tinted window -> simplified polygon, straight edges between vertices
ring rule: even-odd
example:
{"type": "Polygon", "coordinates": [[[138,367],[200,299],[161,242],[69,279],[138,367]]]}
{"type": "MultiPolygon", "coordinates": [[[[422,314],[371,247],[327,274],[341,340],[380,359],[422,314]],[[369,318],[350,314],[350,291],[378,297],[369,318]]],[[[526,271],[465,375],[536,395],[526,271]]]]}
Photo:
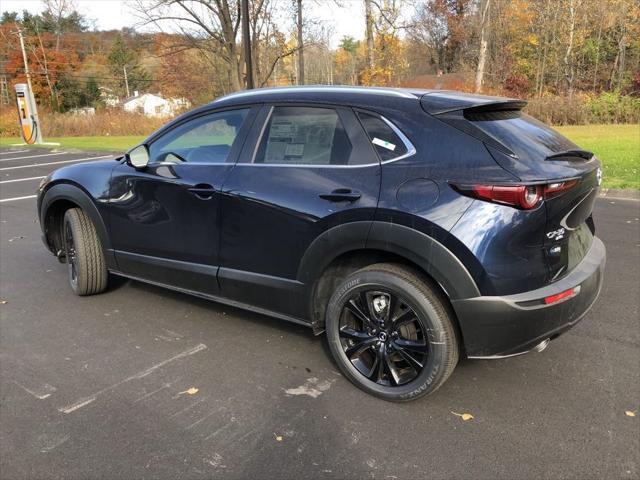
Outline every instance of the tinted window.
{"type": "Polygon", "coordinates": [[[466,113],[465,119],[472,121],[474,125],[510,149],[521,159],[531,158],[536,159],[543,159],[552,154],[569,150],[580,150],[577,146],[554,130],[530,116],[517,111],[466,113]]]}
{"type": "Polygon", "coordinates": [[[358,116],[368,135],[371,142],[378,153],[382,161],[390,160],[406,154],[408,151],[404,143],[391,127],[379,117],[374,115],[362,112],[358,112],[358,116]]]}
{"type": "Polygon", "coordinates": [[[347,165],[351,156],[352,146],[336,111],[329,108],[303,107],[274,107],[264,133],[254,162],[269,164],[332,165],[347,165]]]}
{"type": "Polygon", "coordinates": [[[227,161],[232,145],[248,113],[248,109],[215,113],[193,119],[168,132],[150,145],[150,156],[151,162],[168,162],[179,163],[183,162],[196,163],[223,163],[227,161]]]}

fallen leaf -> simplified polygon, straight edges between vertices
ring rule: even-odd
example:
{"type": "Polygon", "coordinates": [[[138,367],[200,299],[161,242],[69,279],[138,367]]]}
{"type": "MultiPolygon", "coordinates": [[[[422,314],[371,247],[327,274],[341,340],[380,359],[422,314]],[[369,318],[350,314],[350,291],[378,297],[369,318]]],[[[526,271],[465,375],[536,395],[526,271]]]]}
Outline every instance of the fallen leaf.
{"type": "Polygon", "coordinates": [[[3,305],[8,303],[8,301],[6,300],[0,300],[0,304],[1,304],[3,305]]]}
{"type": "Polygon", "coordinates": [[[625,415],[629,417],[635,417],[636,415],[636,413],[632,411],[627,410],[626,412],[625,410],[625,415]]]}
{"type": "Polygon", "coordinates": [[[280,435],[275,435],[275,437],[276,441],[281,442],[284,440],[284,437],[280,435]]]}
{"type": "Polygon", "coordinates": [[[474,419],[474,416],[468,413],[458,413],[451,411],[451,413],[459,417],[464,421],[468,421],[469,420],[474,419]]]}
{"type": "Polygon", "coordinates": [[[179,395],[184,394],[193,395],[197,393],[198,393],[199,389],[194,387],[192,387],[187,390],[180,392],[179,391],[179,395]]]}

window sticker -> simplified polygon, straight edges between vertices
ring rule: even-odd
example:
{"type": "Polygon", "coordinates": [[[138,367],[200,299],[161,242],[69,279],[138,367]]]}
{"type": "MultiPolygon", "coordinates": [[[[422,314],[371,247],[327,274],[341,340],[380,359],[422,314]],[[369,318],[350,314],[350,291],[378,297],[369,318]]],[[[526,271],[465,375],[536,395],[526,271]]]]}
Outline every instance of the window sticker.
{"type": "Polygon", "coordinates": [[[391,151],[395,151],[396,145],[387,141],[374,137],[372,141],[373,144],[380,146],[387,149],[391,151]]]}
{"type": "Polygon", "coordinates": [[[294,156],[299,157],[303,156],[304,152],[304,147],[305,145],[301,143],[290,143],[292,144],[287,144],[285,151],[285,156],[294,156]]]}
{"type": "Polygon", "coordinates": [[[329,164],[338,118],[337,114],[331,112],[330,114],[322,113],[286,115],[282,114],[274,115],[268,134],[265,156],[265,163],[325,164],[329,164]]]}

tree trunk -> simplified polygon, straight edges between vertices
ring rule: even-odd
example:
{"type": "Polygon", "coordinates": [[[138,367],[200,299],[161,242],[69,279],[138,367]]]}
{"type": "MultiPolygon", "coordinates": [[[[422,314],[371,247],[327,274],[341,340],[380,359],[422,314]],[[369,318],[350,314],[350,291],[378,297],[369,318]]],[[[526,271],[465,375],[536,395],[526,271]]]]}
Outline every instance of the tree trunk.
{"type": "Polygon", "coordinates": [[[481,5],[480,47],[475,82],[475,92],[478,93],[481,91],[483,82],[487,52],[488,44],[488,30],[487,26],[489,18],[490,0],[482,0],[481,5]]]}
{"type": "Polygon", "coordinates": [[[372,0],[364,0],[365,4],[366,35],[367,49],[367,63],[369,69],[373,69],[375,63],[374,50],[374,41],[373,30],[374,26],[373,23],[372,4],[372,0]]]}
{"type": "Polygon", "coordinates": [[[302,0],[297,0],[297,31],[298,55],[298,85],[305,85],[304,66],[304,55],[303,32],[302,0]]]}
{"type": "Polygon", "coordinates": [[[575,30],[575,0],[569,0],[569,11],[570,17],[569,34],[569,38],[567,47],[563,61],[564,65],[564,73],[566,85],[570,98],[573,92],[573,83],[574,77],[572,52],[575,30]]]}
{"type": "MultiPolygon", "coordinates": [[[[597,40],[596,53],[595,66],[594,68],[593,83],[592,89],[594,93],[596,90],[597,77],[599,65],[600,55],[600,51],[602,34],[603,20],[603,15],[601,15],[600,18],[598,33],[597,40]]],[[[601,10],[601,14],[603,13],[601,10]]]]}

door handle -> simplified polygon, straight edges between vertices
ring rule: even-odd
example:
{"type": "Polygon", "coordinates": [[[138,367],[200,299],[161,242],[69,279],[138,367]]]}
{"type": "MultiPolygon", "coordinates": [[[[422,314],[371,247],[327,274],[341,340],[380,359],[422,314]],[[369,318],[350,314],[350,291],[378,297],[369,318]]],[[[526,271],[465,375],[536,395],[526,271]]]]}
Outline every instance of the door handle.
{"type": "Polygon", "coordinates": [[[206,200],[212,198],[215,192],[213,186],[206,184],[199,184],[192,187],[188,188],[188,191],[197,197],[201,199],[206,200]]]}
{"type": "Polygon", "coordinates": [[[353,202],[361,198],[361,193],[350,189],[340,188],[342,189],[337,189],[327,194],[320,194],[319,197],[325,200],[333,202],[339,202],[344,201],[353,202]]]}

